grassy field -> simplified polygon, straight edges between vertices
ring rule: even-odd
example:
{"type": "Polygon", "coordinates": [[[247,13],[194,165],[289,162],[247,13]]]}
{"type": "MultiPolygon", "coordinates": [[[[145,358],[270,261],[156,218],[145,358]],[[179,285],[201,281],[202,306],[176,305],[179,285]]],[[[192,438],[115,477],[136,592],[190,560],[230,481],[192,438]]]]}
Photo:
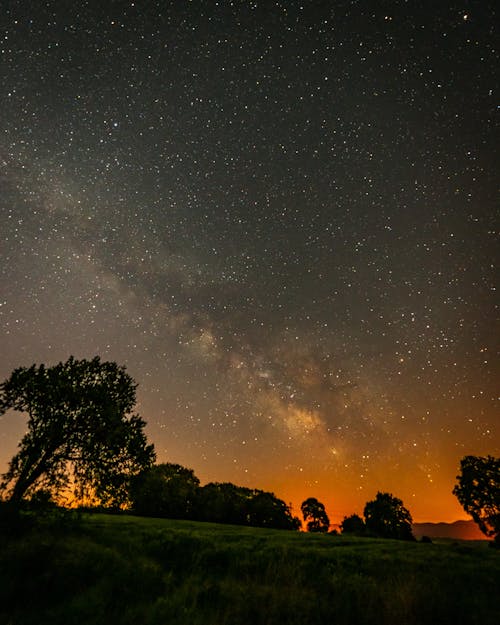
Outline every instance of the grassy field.
{"type": "Polygon", "coordinates": [[[150,625],[154,624],[199,625],[277,624],[282,625],[431,624],[498,625],[500,621],[500,553],[483,542],[425,544],[339,536],[323,536],[282,531],[122,516],[88,515],[77,524],[46,522],[10,535],[4,532],[0,538],[0,625],[84,625],[91,624],[150,625]]]}

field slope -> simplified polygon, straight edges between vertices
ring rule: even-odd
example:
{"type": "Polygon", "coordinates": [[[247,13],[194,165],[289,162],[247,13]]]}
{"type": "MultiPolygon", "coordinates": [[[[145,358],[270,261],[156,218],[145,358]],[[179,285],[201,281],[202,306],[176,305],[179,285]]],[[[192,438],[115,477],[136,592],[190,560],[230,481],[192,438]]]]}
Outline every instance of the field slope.
{"type": "Polygon", "coordinates": [[[500,554],[483,542],[426,544],[334,536],[325,536],[200,523],[149,519],[126,516],[93,515],[84,517],[78,525],[37,524],[26,532],[0,536],[0,624],[19,625],[156,624],[199,625],[274,625],[379,625],[466,624],[497,625],[500,621],[498,590],[500,578],[500,554]]]}

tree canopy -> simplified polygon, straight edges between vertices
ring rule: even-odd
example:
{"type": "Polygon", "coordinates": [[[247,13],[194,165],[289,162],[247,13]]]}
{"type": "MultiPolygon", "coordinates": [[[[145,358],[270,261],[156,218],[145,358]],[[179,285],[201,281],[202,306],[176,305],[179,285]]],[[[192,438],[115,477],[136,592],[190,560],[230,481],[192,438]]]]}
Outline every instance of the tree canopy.
{"type": "Polygon", "coordinates": [[[309,498],[301,503],[301,509],[308,532],[328,532],[330,523],[324,505],[315,498],[309,498]]]}
{"type": "Polygon", "coordinates": [[[457,477],[458,482],[454,487],[453,492],[466,512],[470,514],[481,530],[486,536],[495,537],[496,541],[500,541],[500,459],[492,456],[482,457],[468,455],[461,460],[460,467],[461,472],[457,477]]]}
{"type": "Polygon", "coordinates": [[[140,515],[184,519],[194,518],[198,499],[199,481],[192,470],[178,464],[164,463],[146,469],[131,479],[130,490],[130,498],[133,511],[140,515]]]}
{"type": "Polygon", "coordinates": [[[385,538],[392,538],[408,540],[413,540],[412,527],[412,518],[410,513],[404,506],[402,501],[388,493],[377,492],[375,500],[366,503],[364,510],[366,529],[377,536],[385,538]]]}
{"type": "Polygon", "coordinates": [[[144,431],[145,422],[133,411],[136,399],[136,384],[123,367],[113,362],[101,362],[99,358],[78,360],[71,357],[65,362],[48,368],[44,365],[18,368],[0,386],[0,415],[12,410],[27,414],[27,431],[20,442],[18,451],[9,464],[8,470],[3,476],[2,489],[14,504],[42,487],[58,494],[69,485],[73,486],[75,496],[80,497],[89,492],[104,505],[120,505],[128,497],[128,481],[130,477],[151,465],[155,457],[153,445],[148,445],[144,431]]]}
{"type": "Polygon", "coordinates": [[[200,487],[200,483],[193,471],[177,464],[166,463],[156,465],[141,472],[130,480],[130,498],[133,512],[142,515],[170,518],[191,519],[211,522],[295,530],[300,527],[300,521],[292,516],[290,508],[287,504],[272,493],[257,489],[242,487],[228,482],[222,483],[212,482],[200,487]]]}
{"type": "Polygon", "coordinates": [[[270,492],[238,486],[231,483],[217,483],[213,482],[201,487],[198,502],[198,519],[206,521],[282,529],[297,530],[301,523],[297,518],[292,516],[289,506],[270,492]]]}
{"type": "Polygon", "coordinates": [[[255,489],[249,502],[248,517],[248,524],[257,527],[265,527],[279,529],[297,530],[300,526],[300,521],[297,517],[293,517],[291,513],[290,508],[284,501],[278,498],[272,493],[255,489]]]}
{"type": "Polygon", "coordinates": [[[345,534],[363,535],[365,532],[365,524],[362,518],[358,514],[354,514],[344,518],[340,526],[342,533],[345,534]]]}

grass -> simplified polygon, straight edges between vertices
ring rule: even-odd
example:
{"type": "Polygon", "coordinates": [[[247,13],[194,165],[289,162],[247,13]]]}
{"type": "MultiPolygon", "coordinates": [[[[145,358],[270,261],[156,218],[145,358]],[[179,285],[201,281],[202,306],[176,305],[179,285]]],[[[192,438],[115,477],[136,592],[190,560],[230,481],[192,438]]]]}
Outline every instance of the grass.
{"type": "Polygon", "coordinates": [[[107,624],[245,625],[324,625],[407,625],[438,624],[497,625],[500,621],[498,590],[500,578],[500,554],[482,541],[426,544],[341,536],[326,536],[201,523],[105,515],[87,515],[75,525],[49,522],[37,523],[16,535],[0,537],[0,625],[96,625],[107,624]]]}

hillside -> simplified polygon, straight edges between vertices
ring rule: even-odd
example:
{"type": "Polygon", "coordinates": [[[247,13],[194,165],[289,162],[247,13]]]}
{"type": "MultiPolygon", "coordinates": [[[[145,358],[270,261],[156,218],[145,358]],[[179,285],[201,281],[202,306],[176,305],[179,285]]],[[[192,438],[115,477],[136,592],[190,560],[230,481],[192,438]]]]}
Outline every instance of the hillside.
{"type": "Polygon", "coordinates": [[[414,535],[418,538],[425,535],[434,538],[449,538],[463,540],[486,540],[485,536],[474,521],[470,520],[461,520],[450,523],[415,523],[412,527],[414,535]]]}
{"type": "Polygon", "coordinates": [[[428,544],[328,535],[314,535],[295,532],[120,516],[92,515],[77,523],[62,521],[45,523],[11,535],[0,533],[0,622],[15,625],[110,625],[115,624],[238,625],[317,625],[331,623],[338,625],[382,625],[466,624],[497,625],[500,616],[496,582],[500,577],[499,553],[484,543],[428,544]]]}

